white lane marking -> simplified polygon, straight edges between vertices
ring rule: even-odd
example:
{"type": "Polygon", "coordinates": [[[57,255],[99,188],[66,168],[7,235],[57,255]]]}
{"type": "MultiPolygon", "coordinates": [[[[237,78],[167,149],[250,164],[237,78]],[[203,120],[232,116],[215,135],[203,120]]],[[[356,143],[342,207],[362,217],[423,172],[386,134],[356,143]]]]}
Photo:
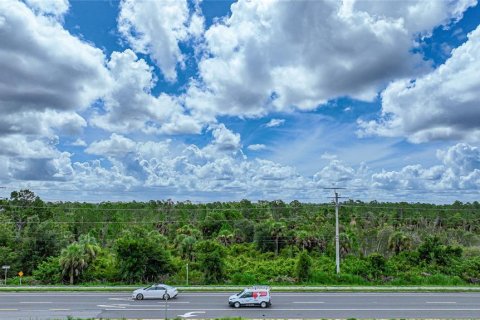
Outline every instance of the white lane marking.
{"type": "Polygon", "coordinates": [[[458,302],[454,302],[440,301],[428,301],[425,303],[430,304],[455,304],[458,302]]]}
{"type": "Polygon", "coordinates": [[[52,308],[48,310],[51,311],[69,311],[72,309],[64,309],[56,308],[52,308]]]}
{"type": "MultiPolygon", "coordinates": [[[[303,309],[297,308],[274,308],[269,311],[332,311],[418,311],[480,311],[480,308],[447,308],[441,309],[437,308],[433,309],[425,308],[404,308],[406,309],[398,308],[358,308],[307,308],[303,309]]],[[[121,309],[123,311],[164,311],[166,308],[136,308],[134,309],[121,309]]],[[[206,311],[236,311],[235,309],[229,308],[213,308],[209,309],[203,309],[206,311]]],[[[185,311],[189,309],[169,309],[167,310],[174,311],[185,311]]],[[[242,311],[257,311],[259,310],[254,308],[250,309],[242,309],[242,311]]],[[[107,311],[115,311],[120,309],[105,309],[107,311]]]]}
{"type": "Polygon", "coordinates": [[[176,315],[182,318],[187,318],[194,317],[198,316],[195,313],[205,314],[207,312],[203,311],[191,311],[193,312],[189,312],[182,315],[176,315]]]}
{"type": "Polygon", "coordinates": [[[313,302],[315,301],[310,302],[306,301],[304,302],[293,302],[291,303],[298,304],[321,304],[326,303],[321,301],[313,302]]]}
{"type": "Polygon", "coordinates": [[[18,311],[18,309],[14,309],[0,308],[0,311],[18,311]]]}
{"type": "Polygon", "coordinates": [[[50,304],[53,302],[39,302],[32,301],[28,302],[18,302],[21,304],[50,304]]]}
{"type": "MultiPolygon", "coordinates": [[[[134,308],[141,307],[155,307],[164,306],[165,304],[165,302],[160,302],[157,304],[106,304],[96,305],[99,307],[130,307],[134,308]]],[[[183,304],[187,304],[191,302],[182,302],[170,303],[169,301],[168,305],[170,306],[172,305],[183,304]]]]}
{"type": "Polygon", "coordinates": [[[97,307],[104,308],[112,308],[123,309],[130,305],[115,304],[109,305],[104,305],[100,304],[102,305],[97,305],[97,307]]]}

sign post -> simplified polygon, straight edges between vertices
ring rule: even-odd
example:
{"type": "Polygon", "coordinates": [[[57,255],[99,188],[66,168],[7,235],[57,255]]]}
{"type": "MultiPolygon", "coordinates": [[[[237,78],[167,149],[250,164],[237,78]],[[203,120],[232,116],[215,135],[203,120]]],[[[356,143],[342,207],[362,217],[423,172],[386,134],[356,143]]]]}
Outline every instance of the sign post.
{"type": "Polygon", "coordinates": [[[3,269],[5,270],[5,287],[7,284],[7,273],[9,268],[10,270],[10,266],[8,265],[3,265],[2,268],[3,269]]]}
{"type": "Polygon", "coordinates": [[[23,275],[23,271],[22,271],[18,272],[18,274],[20,283],[20,287],[22,284],[22,278],[24,274],[23,275]]]}

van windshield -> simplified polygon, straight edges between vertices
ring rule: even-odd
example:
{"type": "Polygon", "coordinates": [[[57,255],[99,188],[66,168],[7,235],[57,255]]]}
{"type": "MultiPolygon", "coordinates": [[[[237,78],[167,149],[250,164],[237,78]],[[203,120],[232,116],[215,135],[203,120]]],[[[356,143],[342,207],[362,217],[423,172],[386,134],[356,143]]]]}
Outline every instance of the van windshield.
{"type": "Polygon", "coordinates": [[[237,293],[237,296],[241,296],[245,291],[245,290],[240,291],[242,292],[237,293]]]}

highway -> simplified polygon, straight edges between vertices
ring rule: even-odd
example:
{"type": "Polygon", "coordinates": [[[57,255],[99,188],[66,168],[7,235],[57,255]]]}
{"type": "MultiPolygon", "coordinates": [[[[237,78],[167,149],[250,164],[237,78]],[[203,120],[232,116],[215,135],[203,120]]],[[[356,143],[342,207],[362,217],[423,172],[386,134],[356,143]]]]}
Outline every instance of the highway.
{"type": "Polygon", "coordinates": [[[480,318],[480,293],[321,293],[302,293],[272,292],[272,307],[267,309],[255,308],[245,308],[235,309],[228,307],[227,298],[235,292],[218,293],[200,292],[180,293],[176,299],[169,300],[167,307],[164,300],[149,300],[137,301],[130,299],[130,292],[90,292],[86,293],[78,292],[1,292],[0,297],[0,319],[64,319],[68,316],[90,318],[164,319],[166,313],[168,318],[182,317],[192,319],[227,317],[240,317],[258,319],[287,318],[291,319],[344,318],[480,318]]]}

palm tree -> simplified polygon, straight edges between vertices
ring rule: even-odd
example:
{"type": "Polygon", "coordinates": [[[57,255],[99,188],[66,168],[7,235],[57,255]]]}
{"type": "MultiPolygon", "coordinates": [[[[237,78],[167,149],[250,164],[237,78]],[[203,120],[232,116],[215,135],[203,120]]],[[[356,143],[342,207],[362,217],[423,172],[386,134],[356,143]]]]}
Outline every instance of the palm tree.
{"type": "Polygon", "coordinates": [[[408,250],[412,248],[412,238],[407,234],[401,231],[397,231],[393,233],[389,236],[388,243],[388,248],[396,254],[397,254],[403,251],[408,250]]]}
{"type": "Polygon", "coordinates": [[[275,242],[275,256],[278,256],[279,250],[279,242],[280,238],[284,237],[286,229],[286,225],[284,223],[280,222],[273,222],[270,226],[270,235],[274,238],[275,242]]]}
{"type": "Polygon", "coordinates": [[[87,259],[82,245],[76,242],[70,245],[66,248],[62,250],[60,257],[60,264],[62,268],[62,275],[69,274],[70,284],[73,285],[74,281],[74,277],[79,275],[87,266],[87,259]]]}
{"type": "Polygon", "coordinates": [[[217,241],[219,241],[222,245],[227,246],[233,243],[234,241],[234,234],[231,232],[227,230],[224,230],[220,231],[217,237],[217,241]]]}
{"type": "Polygon", "coordinates": [[[84,234],[79,237],[79,239],[78,243],[83,247],[83,251],[85,255],[86,259],[86,262],[89,263],[93,261],[101,250],[95,238],[89,234],[84,234]]]}
{"type": "Polygon", "coordinates": [[[197,241],[196,237],[190,236],[186,236],[179,242],[178,247],[178,249],[181,256],[185,259],[185,258],[191,261],[194,259],[194,254],[195,252],[194,247],[197,241]]]}

